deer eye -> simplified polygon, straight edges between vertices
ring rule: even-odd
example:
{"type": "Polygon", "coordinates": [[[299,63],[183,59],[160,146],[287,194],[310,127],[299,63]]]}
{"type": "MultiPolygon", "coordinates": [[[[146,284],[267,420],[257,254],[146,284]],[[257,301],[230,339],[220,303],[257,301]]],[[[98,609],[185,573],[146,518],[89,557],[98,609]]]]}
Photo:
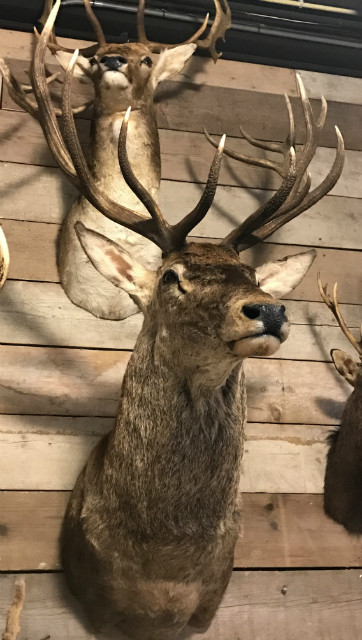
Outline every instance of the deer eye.
{"type": "Polygon", "coordinates": [[[150,68],[153,64],[152,59],[148,56],[141,60],[141,64],[144,64],[150,68]]]}
{"type": "Polygon", "coordinates": [[[162,279],[163,283],[168,284],[177,284],[179,283],[179,279],[177,274],[174,270],[170,269],[163,274],[162,279]]]}
{"type": "Polygon", "coordinates": [[[91,66],[94,66],[97,62],[96,57],[95,59],[94,57],[89,60],[91,66]]]}

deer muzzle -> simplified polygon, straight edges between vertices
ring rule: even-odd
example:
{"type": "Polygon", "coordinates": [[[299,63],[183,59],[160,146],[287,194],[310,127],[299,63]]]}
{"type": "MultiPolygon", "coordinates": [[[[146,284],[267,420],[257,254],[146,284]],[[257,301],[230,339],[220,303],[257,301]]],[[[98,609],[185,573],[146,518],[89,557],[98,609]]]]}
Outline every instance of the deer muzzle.
{"type": "Polygon", "coordinates": [[[100,61],[100,63],[104,65],[106,69],[112,71],[116,71],[121,67],[126,64],[127,64],[127,60],[121,56],[103,56],[100,61]]]}
{"type": "Polygon", "coordinates": [[[285,306],[281,305],[262,303],[264,304],[247,304],[242,307],[242,313],[248,318],[252,320],[258,320],[262,326],[262,332],[260,333],[273,336],[277,338],[281,341],[285,340],[283,328],[288,322],[285,312],[285,306]]]}
{"type": "Polygon", "coordinates": [[[277,351],[281,343],[285,341],[289,333],[289,322],[283,305],[262,302],[255,304],[244,304],[238,311],[238,319],[233,312],[232,321],[234,326],[230,333],[234,339],[228,342],[229,349],[237,356],[241,358],[256,356],[267,356],[271,355],[277,351]]]}

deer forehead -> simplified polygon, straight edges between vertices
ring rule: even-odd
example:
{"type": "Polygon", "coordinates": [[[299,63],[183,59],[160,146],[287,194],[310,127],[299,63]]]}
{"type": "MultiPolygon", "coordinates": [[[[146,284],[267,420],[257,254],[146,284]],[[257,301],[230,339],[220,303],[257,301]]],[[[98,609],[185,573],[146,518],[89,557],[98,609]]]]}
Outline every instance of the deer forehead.
{"type": "Polygon", "coordinates": [[[154,57],[151,51],[147,46],[140,43],[125,43],[123,44],[110,44],[99,48],[95,57],[99,59],[103,56],[118,56],[116,55],[122,56],[126,58],[130,58],[137,59],[147,56],[154,57]]]}

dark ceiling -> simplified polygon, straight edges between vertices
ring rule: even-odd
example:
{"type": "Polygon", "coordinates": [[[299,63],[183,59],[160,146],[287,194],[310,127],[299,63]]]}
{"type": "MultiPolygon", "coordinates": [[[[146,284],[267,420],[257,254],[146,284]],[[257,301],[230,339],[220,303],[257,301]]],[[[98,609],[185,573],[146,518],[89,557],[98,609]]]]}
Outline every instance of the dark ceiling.
{"type": "MultiPolygon", "coordinates": [[[[280,0],[276,3],[269,0],[249,0],[244,2],[230,1],[234,26],[227,32],[225,43],[219,42],[219,49],[223,51],[223,58],[320,71],[362,77],[362,13],[361,0],[321,0],[317,2],[298,0],[280,0]]],[[[146,23],[148,38],[164,42],[179,42],[189,37],[198,26],[207,11],[213,12],[213,0],[198,0],[197,4],[191,0],[171,1],[151,0],[146,7],[146,23]]],[[[93,7],[102,24],[108,41],[136,40],[135,15],[137,2],[129,0],[94,0],[93,7]]],[[[0,26],[4,28],[31,31],[41,14],[44,0],[0,0],[0,26]]],[[[86,19],[82,0],[63,0],[61,10],[57,20],[57,35],[93,39],[93,33],[86,19]]]]}

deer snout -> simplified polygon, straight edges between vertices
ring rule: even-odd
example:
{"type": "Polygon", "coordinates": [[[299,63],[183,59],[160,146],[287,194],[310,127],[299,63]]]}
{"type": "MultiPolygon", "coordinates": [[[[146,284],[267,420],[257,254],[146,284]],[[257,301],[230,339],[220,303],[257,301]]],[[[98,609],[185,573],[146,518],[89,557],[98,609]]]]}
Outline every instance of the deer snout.
{"type": "Polygon", "coordinates": [[[117,71],[119,68],[125,64],[127,64],[127,60],[121,56],[103,56],[100,61],[105,67],[109,70],[117,71]]]}
{"type": "Polygon", "coordinates": [[[280,305],[263,303],[261,304],[247,304],[242,307],[241,311],[248,319],[257,320],[263,323],[264,333],[267,334],[272,335],[282,340],[284,339],[284,332],[283,330],[288,322],[288,320],[285,314],[285,305],[280,305]]]}

